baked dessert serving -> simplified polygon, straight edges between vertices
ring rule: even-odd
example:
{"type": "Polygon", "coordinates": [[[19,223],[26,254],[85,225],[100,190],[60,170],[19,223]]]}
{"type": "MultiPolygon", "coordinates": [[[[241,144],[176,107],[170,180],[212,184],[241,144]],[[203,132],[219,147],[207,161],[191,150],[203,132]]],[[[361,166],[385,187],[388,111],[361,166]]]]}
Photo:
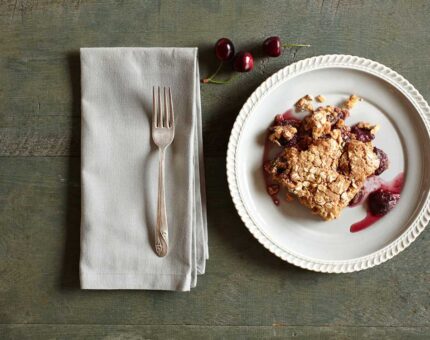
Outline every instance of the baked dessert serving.
{"type": "MultiPolygon", "coordinates": [[[[296,111],[305,111],[309,113],[304,119],[299,120],[287,115],[278,115],[269,129],[268,140],[282,149],[278,156],[264,164],[264,169],[273,181],[285,189],[302,204],[325,220],[330,220],[339,217],[342,210],[350,204],[363,187],[366,180],[369,176],[378,175],[388,168],[388,159],[386,154],[371,143],[380,126],[364,122],[360,122],[351,127],[345,124],[345,119],[350,116],[350,111],[360,100],[357,96],[351,95],[348,100],[339,107],[329,105],[314,108],[312,96],[306,95],[295,104],[296,111]]],[[[321,103],[326,99],[319,95],[316,102],[321,103]]]]}

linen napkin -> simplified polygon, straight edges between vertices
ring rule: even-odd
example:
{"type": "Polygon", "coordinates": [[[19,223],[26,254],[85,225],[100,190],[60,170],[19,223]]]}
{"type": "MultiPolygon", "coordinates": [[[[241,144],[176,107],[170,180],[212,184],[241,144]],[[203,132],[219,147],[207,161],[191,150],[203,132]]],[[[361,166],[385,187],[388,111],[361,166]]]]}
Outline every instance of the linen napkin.
{"type": "Polygon", "coordinates": [[[80,52],[81,61],[82,115],[82,160],[81,165],[82,199],[80,279],[82,289],[147,289],[188,291],[197,284],[197,275],[205,272],[205,262],[208,258],[206,210],[204,184],[199,73],[196,48],[82,48],[80,52]],[[158,149],[153,143],[151,133],[152,109],[152,86],[167,86],[171,87],[175,114],[175,139],[166,152],[166,200],[169,229],[169,254],[163,258],[159,258],[154,251],[158,173],[158,149]]]}

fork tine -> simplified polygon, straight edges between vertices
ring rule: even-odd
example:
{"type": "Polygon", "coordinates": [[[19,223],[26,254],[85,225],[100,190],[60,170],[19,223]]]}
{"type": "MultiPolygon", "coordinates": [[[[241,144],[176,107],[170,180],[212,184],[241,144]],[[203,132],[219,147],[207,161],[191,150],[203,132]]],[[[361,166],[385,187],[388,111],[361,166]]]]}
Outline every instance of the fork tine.
{"type": "Polygon", "coordinates": [[[163,87],[163,91],[164,107],[164,116],[163,127],[168,128],[169,110],[168,111],[167,100],[166,91],[166,87],[163,87]]]}
{"type": "Polygon", "coordinates": [[[162,109],[161,100],[160,88],[158,85],[158,105],[157,116],[158,114],[157,123],[158,123],[157,127],[162,127],[163,125],[163,113],[162,109]]]}
{"type": "Polygon", "coordinates": [[[152,109],[152,121],[153,127],[157,127],[157,109],[156,100],[155,89],[154,85],[152,89],[153,94],[152,109]]]}
{"type": "Polygon", "coordinates": [[[164,126],[165,128],[169,128],[169,119],[170,115],[168,101],[166,90],[168,88],[164,87],[164,114],[165,122],[164,126]]]}
{"type": "Polygon", "coordinates": [[[169,86],[168,90],[169,96],[170,108],[169,127],[172,128],[173,128],[175,123],[174,118],[173,102],[172,99],[171,89],[169,86]]]}

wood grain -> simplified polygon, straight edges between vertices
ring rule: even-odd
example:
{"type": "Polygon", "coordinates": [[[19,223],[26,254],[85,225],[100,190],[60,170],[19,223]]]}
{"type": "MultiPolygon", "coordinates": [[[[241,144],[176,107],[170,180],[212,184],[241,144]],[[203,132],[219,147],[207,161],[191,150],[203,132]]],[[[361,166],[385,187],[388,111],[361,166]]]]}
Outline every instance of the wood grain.
{"type": "Polygon", "coordinates": [[[199,46],[202,75],[207,74],[216,67],[211,45],[219,36],[228,35],[237,42],[237,48],[254,50],[258,55],[262,37],[272,34],[279,34],[287,41],[312,43],[309,49],[290,49],[279,58],[269,60],[259,57],[255,72],[242,76],[228,86],[202,86],[202,96],[206,152],[210,155],[224,155],[231,125],[242,105],[258,84],[278,69],[296,60],[310,56],[329,53],[348,53],[374,59],[394,68],[408,79],[427,97],[430,93],[430,86],[423,69],[429,68],[428,48],[424,43],[428,38],[427,14],[430,10],[430,2],[416,1],[409,7],[405,1],[386,1],[379,5],[371,1],[274,1],[270,2],[250,1],[223,2],[217,1],[197,1],[181,7],[181,2],[163,1],[32,1],[0,2],[0,37],[2,44],[0,67],[2,74],[0,81],[0,155],[27,155],[56,156],[77,155],[79,151],[79,136],[71,135],[80,118],[65,118],[60,116],[79,116],[80,106],[78,49],[83,46],[199,46]],[[172,14],[179,19],[175,22],[171,21],[172,14]]]}
{"type": "Polygon", "coordinates": [[[78,289],[79,227],[79,158],[47,157],[10,157],[1,159],[0,192],[2,223],[0,254],[4,260],[0,262],[2,277],[0,281],[0,319],[3,323],[140,324],[269,326],[273,324],[327,326],[430,326],[428,284],[430,277],[428,263],[430,239],[426,232],[407,250],[383,265],[363,272],[343,275],[328,275],[302,270],[286,263],[270,254],[248,233],[235,212],[225,183],[223,159],[217,158],[206,158],[208,184],[210,257],[206,274],[199,278],[198,288],[187,294],[143,291],[82,291],[78,289]]]}
{"type": "MultiPolygon", "coordinates": [[[[13,339],[80,338],[287,338],[425,339],[430,337],[430,267],[429,260],[430,238],[426,232],[407,250],[383,265],[363,272],[343,275],[328,275],[305,271],[292,266],[271,255],[245,229],[232,204],[225,179],[225,154],[230,130],[237,114],[246,99],[261,82],[274,72],[294,61],[311,56],[330,53],[354,54],[379,61],[393,68],[413,83],[426,98],[430,98],[429,66],[430,1],[383,0],[258,1],[254,0],[221,1],[55,0],[1,0],[0,5],[0,307],[0,338],[13,339]],[[206,275],[199,278],[198,288],[187,294],[147,291],[81,291],[78,287],[80,196],[79,170],[80,162],[80,83],[79,46],[199,46],[201,75],[210,74],[216,67],[211,45],[221,36],[232,37],[238,49],[250,50],[258,56],[255,71],[236,78],[229,86],[202,85],[202,100],[207,179],[210,258],[206,275]],[[311,43],[312,48],[287,50],[280,58],[263,59],[259,50],[263,37],[278,34],[286,41],[311,43]]],[[[230,73],[227,66],[223,76],[228,77],[230,73]]]]}
{"type": "Polygon", "coordinates": [[[276,325],[260,327],[242,326],[223,326],[213,327],[209,326],[161,325],[148,326],[132,325],[51,325],[0,325],[0,331],[9,339],[21,340],[38,338],[43,339],[51,339],[62,338],[83,340],[99,338],[108,339],[158,339],[162,340],[169,339],[234,339],[238,340],[243,339],[293,339],[297,340],[318,339],[340,340],[345,339],[370,340],[388,339],[393,340],[424,340],[428,339],[429,328],[423,327],[416,328],[410,327],[330,327],[295,326],[276,325]]]}

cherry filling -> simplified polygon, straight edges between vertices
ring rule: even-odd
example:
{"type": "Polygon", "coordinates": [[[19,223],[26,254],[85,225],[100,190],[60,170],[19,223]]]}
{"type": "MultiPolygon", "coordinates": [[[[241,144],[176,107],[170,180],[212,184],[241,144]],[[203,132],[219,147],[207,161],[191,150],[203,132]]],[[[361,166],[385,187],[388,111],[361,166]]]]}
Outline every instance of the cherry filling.
{"type": "Polygon", "coordinates": [[[375,147],[374,148],[373,150],[378,157],[380,161],[380,164],[378,168],[375,172],[375,175],[379,175],[385,171],[388,167],[389,166],[389,162],[387,154],[382,150],[375,147]]]}
{"type": "Polygon", "coordinates": [[[277,115],[275,118],[274,123],[274,125],[283,125],[281,126],[287,125],[291,125],[295,127],[299,127],[301,122],[300,120],[293,117],[291,115],[290,111],[285,112],[287,113],[277,115]]]}
{"type": "Polygon", "coordinates": [[[331,125],[335,125],[339,120],[345,120],[348,116],[349,118],[349,111],[344,109],[341,109],[337,107],[335,107],[334,110],[336,113],[336,115],[330,115],[327,117],[331,124],[331,125]]]}
{"type": "Polygon", "coordinates": [[[398,202],[400,198],[400,193],[394,193],[390,191],[382,189],[378,189],[370,194],[368,198],[368,206],[371,213],[376,216],[382,216],[389,212],[389,211],[393,209],[398,202]]]}
{"type": "Polygon", "coordinates": [[[309,146],[313,141],[312,136],[312,132],[309,130],[305,130],[303,125],[302,125],[299,130],[297,134],[297,146],[299,150],[304,151],[302,150],[307,150],[309,146]]]}
{"type": "Polygon", "coordinates": [[[366,189],[362,190],[355,196],[351,202],[355,201],[357,196],[357,204],[365,200],[367,195],[367,214],[364,219],[353,224],[350,228],[350,232],[354,233],[360,231],[369,227],[385,215],[395,207],[400,199],[400,195],[404,182],[404,174],[401,173],[389,183],[385,183],[380,177],[372,176],[369,182],[376,182],[370,184],[378,185],[378,188],[369,194],[366,189]]]}
{"type": "Polygon", "coordinates": [[[351,127],[351,133],[354,134],[356,139],[362,142],[369,142],[375,138],[375,135],[371,133],[371,132],[369,129],[361,128],[356,125],[355,125],[351,127]]]}
{"type": "Polygon", "coordinates": [[[364,199],[366,194],[365,187],[362,187],[359,192],[355,195],[349,203],[349,207],[353,207],[358,205],[363,202],[364,199]]]}

